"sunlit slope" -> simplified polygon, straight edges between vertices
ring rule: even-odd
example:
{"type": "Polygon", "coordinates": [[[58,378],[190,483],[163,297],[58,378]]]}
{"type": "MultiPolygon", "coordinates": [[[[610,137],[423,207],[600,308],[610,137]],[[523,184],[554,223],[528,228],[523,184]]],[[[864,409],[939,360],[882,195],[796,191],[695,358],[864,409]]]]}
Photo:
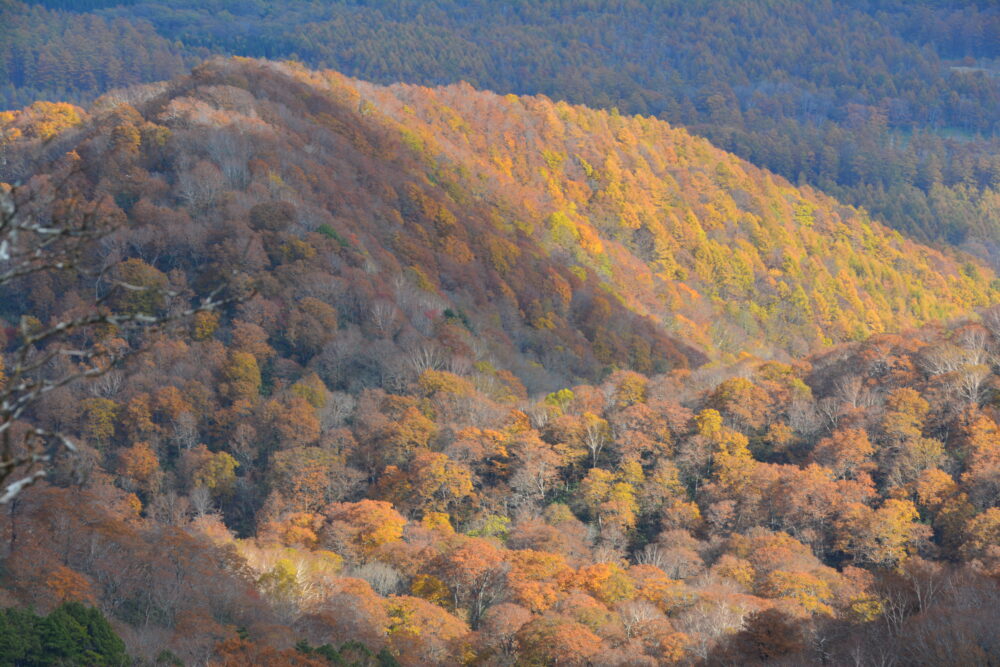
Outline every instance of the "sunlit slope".
{"type": "Polygon", "coordinates": [[[635,309],[655,315],[668,329],[707,348],[727,351],[783,349],[795,351],[956,315],[992,298],[991,273],[965,257],[949,256],[907,240],[856,210],[808,188],[798,188],[677,128],[651,118],[622,116],[534,97],[500,97],[459,85],[435,90],[410,86],[377,87],[327,75],[310,75],[317,86],[329,85],[342,96],[356,90],[367,104],[396,124],[408,143],[430,161],[454,170],[462,183],[517,203],[523,232],[572,265],[594,270],[617,297],[635,309]]]}

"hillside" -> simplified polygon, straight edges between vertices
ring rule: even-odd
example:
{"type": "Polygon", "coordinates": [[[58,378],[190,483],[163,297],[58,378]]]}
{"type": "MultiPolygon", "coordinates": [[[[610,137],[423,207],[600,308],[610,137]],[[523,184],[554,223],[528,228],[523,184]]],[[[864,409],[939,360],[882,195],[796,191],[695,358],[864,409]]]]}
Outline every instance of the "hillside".
{"type": "MultiPolygon", "coordinates": [[[[175,240],[178,214],[209,244],[219,235],[244,242],[241,271],[317,272],[342,276],[326,298],[347,323],[371,327],[371,312],[338,302],[357,287],[345,272],[363,270],[371,298],[383,299],[426,335],[447,321],[505,349],[515,346],[527,361],[580,378],[592,376],[601,365],[660,371],[707,355],[803,353],[829,344],[961,315],[993,299],[992,273],[968,258],[952,257],[906,240],[853,209],[772,176],[664,122],[575,107],[541,98],[506,98],[460,86],[432,90],[407,86],[377,87],[333,74],[247,61],[213,61],[189,78],[99,102],[93,118],[54,142],[62,152],[77,142],[94,198],[110,194],[143,238],[138,256],[156,256],[159,271],[193,271],[206,260],[221,261],[189,237],[175,240]],[[100,132],[138,133],[126,154],[100,138],[100,132]],[[252,207],[281,200],[282,219],[257,221],[252,207]],[[400,279],[412,293],[411,304],[400,303],[400,279]],[[132,100],[135,108],[113,106],[119,99],[132,100]]],[[[18,180],[19,159],[41,140],[29,133],[7,145],[7,181],[18,180]]],[[[280,298],[291,284],[279,279],[268,296],[280,298]]],[[[13,130],[31,114],[7,121],[13,130]]]]}
{"type": "Polygon", "coordinates": [[[862,206],[897,230],[923,242],[949,243],[996,262],[1000,225],[996,204],[1000,187],[997,109],[1000,105],[1000,10],[993,1],[905,0],[752,0],[740,3],[681,0],[557,0],[508,4],[477,0],[349,0],[234,3],[181,0],[42,0],[28,4],[4,0],[0,9],[0,97],[0,108],[18,108],[38,99],[78,102],[127,83],[157,80],[180,73],[179,58],[189,65],[211,53],[300,60],[311,67],[330,68],[370,81],[440,85],[462,81],[501,93],[535,94],[630,114],[654,115],[710,139],[714,143],[796,183],[813,185],[847,203],[862,206]]]}
{"type": "MultiPolygon", "coordinates": [[[[999,314],[994,274],[974,260],[910,242],[851,207],[768,174],[664,121],[455,87],[380,86],[295,65],[238,59],[213,59],[181,78],[106,95],[88,109],[44,102],[0,117],[0,181],[1,232],[20,217],[84,233],[93,219],[106,227],[81,249],[74,272],[57,267],[7,280],[0,291],[4,398],[50,383],[20,413],[0,412],[13,455],[57,452],[40,477],[0,513],[0,606],[34,609],[0,614],[0,637],[72,631],[78,614],[107,652],[154,664],[427,665],[869,664],[888,652],[914,664],[995,662],[1000,563],[999,314]],[[41,339],[45,326],[93,313],[166,320],[145,328],[107,319],[41,339]],[[121,352],[123,359],[90,380],[59,381],[121,352]],[[180,316],[202,296],[232,298],[217,309],[180,316]],[[48,445],[51,433],[66,433],[76,451],[48,445]]],[[[0,643],[0,658],[16,663],[53,649],[27,639],[0,643]]],[[[70,638],[54,649],[75,656],[70,638]]]]}
{"type": "Polygon", "coordinates": [[[902,238],[860,212],[806,188],[797,188],[680,129],[650,118],[621,116],[537,98],[516,98],[474,93],[467,85],[432,90],[399,85],[387,89],[355,84],[361,98],[402,128],[405,139],[432,160],[444,158],[470,172],[465,182],[492,184],[495,198],[514,191],[530,235],[551,251],[562,251],[570,263],[596,271],[615,296],[638,311],[650,313],[683,338],[711,351],[770,353],[781,349],[799,354],[833,343],[949,317],[992,298],[991,274],[966,259],[950,258],[902,238]]]}

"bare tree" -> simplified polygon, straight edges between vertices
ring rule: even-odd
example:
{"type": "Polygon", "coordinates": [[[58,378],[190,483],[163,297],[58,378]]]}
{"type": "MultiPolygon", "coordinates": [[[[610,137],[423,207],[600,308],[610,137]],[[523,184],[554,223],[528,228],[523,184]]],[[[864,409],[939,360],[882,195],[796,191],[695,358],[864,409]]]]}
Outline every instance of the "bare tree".
{"type": "Polygon", "coordinates": [[[351,576],[367,581],[378,594],[386,596],[397,593],[403,580],[401,573],[390,565],[379,561],[369,561],[349,571],[351,576]]]}
{"type": "Polygon", "coordinates": [[[988,330],[982,326],[970,325],[961,329],[957,337],[957,343],[965,352],[965,360],[967,365],[984,365],[990,363],[991,357],[989,352],[990,344],[990,336],[988,330]]]}
{"type": "Polygon", "coordinates": [[[319,416],[321,421],[321,425],[324,431],[341,426],[354,411],[356,407],[357,401],[355,397],[349,394],[337,391],[339,392],[331,392],[324,405],[319,411],[319,416]]]}
{"type": "Polygon", "coordinates": [[[908,560],[903,566],[900,573],[904,580],[909,583],[916,601],[918,612],[922,613],[927,611],[934,606],[936,599],[941,595],[946,583],[947,572],[941,564],[925,560],[915,556],[908,560]]]}
{"type": "Polygon", "coordinates": [[[178,180],[178,191],[182,200],[191,208],[195,210],[203,209],[214,203],[224,189],[225,181],[223,174],[213,163],[202,160],[189,169],[181,171],[178,180]]]}
{"type": "Polygon", "coordinates": [[[841,417],[842,409],[841,411],[842,404],[837,398],[831,397],[826,397],[817,402],[816,407],[816,411],[826,426],[831,431],[836,429],[841,417]]]}
{"type": "Polygon", "coordinates": [[[203,517],[212,512],[214,508],[210,491],[204,486],[198,485],[193,488],[189,494],[189,499],[190,505],[196,517],[203,517]]]}
{"type": "Polygon", "coordinates": [[[982,323],[994,337],[1000,339],[1000,305],[994,305],[982,311],[981,316],[982,323]]]}
{"type": "Polygon", "coordinates": [[[663,615],[656,606],[646,600],[630,600],[620,603],[617,608],[627,640],[643,632],[644,628],[663,618],[663,615]]]}
{"type": "Polygon", "coordinates": [[[525,409],[526,413],[530,419],[532,428],[539,430],[544,429],[552,419],[553,414],[549,407],[542,403],[536,403],[525,409]]]}
{"type": "Polygon", "coordinates": [[[205,143],[205,147],[210,157],[219,167],[228,187],[235,190],[244,190],[249,183],[250,179],[250,172],[248,162],[253,153],[253,146],[249,138],[244,134],[229,129],[228,131],[218,131],[210,134],[205,143]]]}
{"type": "Polygon", "coordinates": [[[118,371],[111,371],[98,378],[93,381],[89,390],[92,395],[104,398],[111,398],[118,394],[124,386],[125,380],[124,374],[118,371]]]}
{"type": "Polygon", "coordinates": [[[369,315],[372,325],[377,333],[381,337],[391,337],[396,327],[396,323],[398,318],[398,310],[394,304],[387,300],[377,300],[369,306],[369,315]]]}
{"type": "Polygon", "coordinates": [[[172,438],[177,447],[178,452],[189,450],[196,446],[200,437],[197,425],[197,419],[189,411],[183,411],[172,424],[173,428],[172,438]]]}
{"type": "Polygon", "coordinates": [[[460,376],[466,376],[471,374],[474,368],[473,362],[468,356],[452,356],[447,360],[446,367],[448,371],[460,376]]]}
{"type": "Polygon", "coordinates": [[[978,358],[978,352],[965,350],[949,342],[944,342],[929,348],[920,354],[920,363],[924,371],[932,376],[941,375],[957,371],[964,366],[970,364],[970,359],[978,358]]]}
{"type": "Polygon", "coordinates": [[[651,565],[664,570],[668,567],[663,549],[656,543],[646,544],[643,550],[635,554],[634,560],[637,565],[651,565]]]}
{"type": "Polygon", "coordinates": [[[598,459],[602,450],[609,440],[610,432],[606,421],[599,418],[595,418],[586,421],[581,437],[584,444],[591,453],[592,466],[597,467],[598,459]]]}
{"type": "Polygon", "coordinates": [[[870,407],[872,404],[872,398],[861,377],[852,374],[838,378],[835,382],[835,395],[842,403],[847,405],[852,409],[856,409],[860,407],[870,407]]]}
{"type": "Polygon", "coordinates": [[[440,347],[432,342],[421,344],[407,351],[406,361],[408,365],[417,376],[427,370],[439,370],[444,364],[446,359],[444,354],[440,347]]]}
{"type": "Polygon", "coordinates": [[[701,602],[686,612],[677,619],[677,623],[680,629],[690,635],[693,641],[690,650],[694,655],[703,660],[707,660],[712,649],[719,639],[726,634],[733,632],[741,627],[746,610],[735,605],[728,605],[721,601],[716,603],[706,602],[701,602]]]}
{"type": "Polygon", "coordinates": [[[953,390],[959,399],[970,405],[979,405],[989,387],[988,382],[992,376],[989,366],[981,364],[963,367],[955,373],[952,385],[953,390]]]}

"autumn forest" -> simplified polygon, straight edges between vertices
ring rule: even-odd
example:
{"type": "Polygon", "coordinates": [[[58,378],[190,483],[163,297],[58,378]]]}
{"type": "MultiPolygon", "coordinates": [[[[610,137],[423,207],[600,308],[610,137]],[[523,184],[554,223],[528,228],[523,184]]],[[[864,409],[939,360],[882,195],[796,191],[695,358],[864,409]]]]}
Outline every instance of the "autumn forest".
{"type": "Polygon", "coordinates": [[[991,2],[734,0],[355,1],[0,0],[0,665],[283,666],[993,665],[1000,661],[1000,71],[1000,10],[991,2]]]}

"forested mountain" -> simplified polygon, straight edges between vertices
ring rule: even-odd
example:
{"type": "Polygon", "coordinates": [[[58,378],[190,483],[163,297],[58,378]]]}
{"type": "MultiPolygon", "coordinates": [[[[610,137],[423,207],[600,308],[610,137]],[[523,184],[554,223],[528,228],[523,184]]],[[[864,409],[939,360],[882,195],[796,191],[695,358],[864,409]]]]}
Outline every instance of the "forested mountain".
{"type": "Polygon", "coordinates": [[[54,0],[38,3],[62,11],[43,15],[12,0],[5,0],[0,18],[32,14],[32,33],[52,39],[0,39],[8,67],[7,105],[13,109],[56,92],[55,102],[90,98],[104,86],[163,78],[163,67],[176,67],[176,59],[210,51],[271,58],[292,58],[380,83],[403,82],[437,85],[462,81],[501,93],[543,93],[555,99],[664,118],[796,183],[811,184],[846,202],[864,207],[895,228],[922,241],[951,242],[992,261],[998,256],[1000,163],[996,108],[1000,108],[1000,12],[995,3],[897,0],[802,1],[610,0],[497,3],[486,0],[272,2],[103,2],[54,0]],[[135,58],[94,51],[94,44],[108,41],[88,39],[89,49],[62,48],[96,28],[121,31],[125,20],[133,32],[118,38],[135,58]],[[82,58],[95,70],[109,70],[96,81],[71,75],[82,58]]]}
{"type": "MultiPolygon", "coordinates": [[[[290,232],[318,234],[365,266],[376,294],[389,293],[394,274],[408,275],[421,293],[429,327],[440,312],[462,313],[455,322],[548,368],[564,369],[556,383],[594,377],[601,365],[628,367],[644,372],[668,369],[701,353],[804,353],[829,344],[961,315],[996,298],[992,272],[967,257],[945,255],[901,238],[859,212],[809,190],[794,187],[662,121],[570,106],[543,98],[505,98],[461,85],[433,90],[399,85],[383,88],[295,68],[257,68],[269,88],[218,78],[216,63],[196,71],[217,79],[211,92],[190,96],[160,86],[98,101],[98,110],[136,96],[148,104],[164,104],[129,122],[141,132],[158,132],[163,145],[155,160],[104,161],[94,179],[127,215],[136,216],[152,236],[139,257],[155,257],[160,271],[197,269],[210,257],[159,218],[180,204],[204,235],[216,223],[221,231],[243,219],[224,208],[223,193],[248,190],[259,180],[286,210],[270,213],[282,221],[254,221],[226,232],[244,239],[277,225],[279,246],[290,232]]],[[[20,114],[6,114],[3,178],[10,182],[22,181],[37,168],[38,147],[55,143],[59,152],[106,121],[84,122],[82,111],[37,104],[20,114]],[[46,136],[66,125],[69,139],[46,136]]],[[[251,277],[274,261],[322,270],[328,258],[294,243],[280,252],[263,238],[229,260],[251,277]]]]}
{"type": "Polygon", "coordinates": [[[158,35],[148,23],[50,11],[38,6],[27,5],[11,0],[0,0],[0,109],[16,109],[38,101],[86,103],[110,89],[170,78],[179,74],[198,60],[195,51],[174,44],[158,35]]]}
{"type": "MultiPolygon", "coordinates": [[[[80,271],[52,268],[7,281],[0,296],[7,373],[30,363],[18,383],[71,376],[84,351],[142,350],[93,380],[54,385],[7,429],[27,436],[67,432],[77,452],[60,451],[47,478],[24,490],[0,517],[0,602],[49,612],[77,602],[101,608],[133,657],[155,664],[424,665],[876,664],[886,654],[914,664],[987,664],[1000,658],[995,632],[1000,601],[1000,432],[997,402],[1000,319],[994,273],[975,259],[910,242],[854,208],[761,170],[664,121],[533,97],[503,96],[469,87],[381,86],[298,66],[237,58],[211,60],[176,80],[106,94],[88,108],[44,103],[0,116],[0,181],[0,209],[58,226],[97,218],[111,225],[79,254],[80,271]],[[47,326],[95,311],[166,322],[143,330],[108,323],[49,340],[32,337],[47,326]],[[225,297],[222,308],[169,319],[209,293],[225,297]]],[[[45,629],[46,618],[18,611],[0,620],[45,629]]],[[[103,651],[117,656],[121,647],[92,613],[103,651]]]]}

